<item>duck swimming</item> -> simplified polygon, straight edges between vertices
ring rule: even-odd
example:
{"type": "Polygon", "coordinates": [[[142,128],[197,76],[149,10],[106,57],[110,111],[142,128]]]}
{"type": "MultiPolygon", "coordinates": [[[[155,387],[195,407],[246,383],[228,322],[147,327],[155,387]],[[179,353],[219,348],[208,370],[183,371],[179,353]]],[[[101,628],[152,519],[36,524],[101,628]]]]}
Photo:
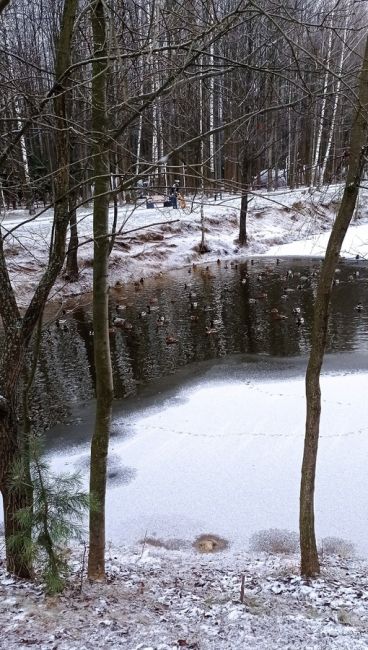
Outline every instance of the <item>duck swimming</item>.
{"type": "Polygon", "coordinates": [[[176,344],[178,343],[178,338],[177,340],[174,336],[168,335],[165,340],[167,345],[176,344]]]}

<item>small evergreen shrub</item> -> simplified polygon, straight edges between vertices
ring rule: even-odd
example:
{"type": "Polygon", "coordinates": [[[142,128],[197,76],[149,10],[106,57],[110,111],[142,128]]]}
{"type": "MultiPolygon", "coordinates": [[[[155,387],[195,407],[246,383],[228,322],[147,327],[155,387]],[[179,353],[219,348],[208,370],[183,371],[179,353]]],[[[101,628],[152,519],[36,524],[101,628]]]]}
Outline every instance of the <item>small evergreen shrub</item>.
{"type": "Polygon", "coordinates": [[[18,511],[16,515],[19,526],[19,531],[10,537],[9,542],[13,549],[21,552],[27,564],[41,567],[43,578],[45,582],[47,593],[54,594],[62,591],[67,570],[67,564],[63,550],[68,542],[73,538],[81,538],[83,530],[82,524],[84,515],[90,504],[90,499],[88,494],[82,491],[81,479],[79,474],[61,475],[53,475],[47,462],[41,458],[42,448],[39,440],[32,438],[29,445],[29,463],[25,460],[20,461],[13,469],[12,482],[12,489],[17,490],[27,488],[33,491],[33,499],[30,505],[18,511]],[[31,478],[31,487],[28,483],[31,478]]]}

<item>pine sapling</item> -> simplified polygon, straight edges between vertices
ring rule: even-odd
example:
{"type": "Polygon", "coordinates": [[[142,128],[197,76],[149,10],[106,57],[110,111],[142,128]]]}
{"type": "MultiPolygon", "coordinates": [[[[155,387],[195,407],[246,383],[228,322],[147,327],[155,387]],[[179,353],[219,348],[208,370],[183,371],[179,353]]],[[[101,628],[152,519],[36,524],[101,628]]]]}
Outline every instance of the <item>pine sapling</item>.
{"type": "Polygon", "coordinates": [[[48,463],[41,457],[42,447],[39,439],[32,437],[29,444],[30,456],[29,469],[25,461],[21,461],[13,468],[12,483],[12,489],[16,490],[27,485],[27,477],[31,477],[33,493],[33,505],[21,509],[17,514],[20,530],[10,538],[10,544],[23,554],[26,561],[42,568],[42,573],[47,592],[54,594],[62,591],[67,570],[67,564],[63,551],[67,543],[73,538],[81,539],[83,531],[82,525],[84,514],[90,506],[90,498],[81,488],[81,478],[79,474],[52,475],[48,463]]]}

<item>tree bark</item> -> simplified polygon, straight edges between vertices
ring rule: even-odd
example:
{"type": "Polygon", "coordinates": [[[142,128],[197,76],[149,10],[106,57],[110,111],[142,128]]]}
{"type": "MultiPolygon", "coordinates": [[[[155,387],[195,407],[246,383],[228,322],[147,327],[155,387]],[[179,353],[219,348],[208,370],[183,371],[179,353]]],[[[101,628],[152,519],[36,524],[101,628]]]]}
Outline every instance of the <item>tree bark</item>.
{"type": "MultiPolygon", "coordinates": [[[[4,253],[2,233],[0,229],[0,311],[5,332],[5,338],[0,368],[0,401],[3,405],[0,409],[0,488],[3,498],[7,564],[8,570],[22,577],[29,577],[32,567],[26,566],[21,555],[9,546],[9,537],[16,531],[17,523],[16,512],[22,507],[28,504],[29,496],[29,489],[25,488],[23,493],[12,493],[9,486],[12,468],[16,460],[21,456],[22,446],[17,424],[17,396],[19,379],[24,363],[26,350],[35,327],[42,314],[50,291],[64,263],[66,233],[69,215],[63,200],[56,203],[54,215],[55,235],[48,265],[39,283],[23,318],[21,317],[10,280],[4,253]]],[[[68,133],[65,127],[65,102],[62,98],[63,94],[61,86],[54,105],[57,121],[56,139],[57,145],[58,187],[59,196],[63,196],[68,187],[68,133]]],[[[55,64],[56,79],[62,78],[69,66],[72,36],[76,10],[77,0],[65,0],[55,64]]]]}
{"type": "Polygon", "coordinates": [[[249,163],[246,151],[244,151],[243,154],[241,168],[241,202],[240,213],[239,232],[239,236],[238,240],[240,246],[246,246],[247,242],[247,229],[246,227],[247,223],[248,201],[248,195],[249,172],[249,163]]]}
{"type": "Polygon", "coordinates": [[[90,580],[103,580],[105,576],[105,505],[107,462],[113,392],[112,371],[109,338],[108,307],[108,266],[109,250],[108,227],[109,192],[109,159],[106,139],[107,119],[106,87],[107,83],[107,50],[104,6],[102,0],[98,0],[92,5],[91,14],[94,48],[92,91],[92,125],[94,141],[94,159],[95,191],[93,208],[94,256],[93,279],[93,307],[94,353],[96,376],[96,408],[95,425],[91,447],[90,491],[97,503],[97,508],[91,508],[89,524],[89,542],[88,575],[90,580]]]}
{"type": "Polygon", "coordinates": [[[247,233],[246,226],[248,206],[248,193],[244,190],[242,190],[241,201],[240,215],[239,232],[239,245],[244,247],[247,243],[247,233]]]}
{"type": "Polygon", "coordinates": [[[74,192],[72,192],[69,201],[69,207],[70,219],[69,223],[70,231],[70,235],[67,254],[66,270],[65,275],[70,282],[76,282],[79,276],[78,259],[78,246],[79,242],[78,235],[77,217],[76,206],[76,197],[74,192]]]}
{"type": "Polygon", "coordinates": [[[333,280],[344,238],[353,215],[365,164],[367,152],[368,67],[368,36],[367,38],[359,83],[358,104],[351,133],[350,158],[348,173],[344,192],[339,211],[332,230],[322,268],[316,296],[310,355],[306,375],[306,401],[307,407],[306,424],[300,495],[300,523],[301,574],[310,577],[320,573],[320,568],[317,550],[314,519],[314,492],[320,421],[321,404],[320,375],[326,345],[328,322],[328,314],[333,280]]]}

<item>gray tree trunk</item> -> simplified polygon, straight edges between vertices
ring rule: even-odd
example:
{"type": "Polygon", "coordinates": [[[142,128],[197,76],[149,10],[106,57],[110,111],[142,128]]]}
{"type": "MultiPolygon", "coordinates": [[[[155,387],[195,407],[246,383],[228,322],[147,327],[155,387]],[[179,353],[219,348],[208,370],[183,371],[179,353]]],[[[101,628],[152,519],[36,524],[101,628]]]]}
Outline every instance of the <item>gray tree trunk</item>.
{"type": "Polygon", "coordinates": [[[332,230],[321,271],[315,303],[311,348],[306,377],[306,394],[307,412],[300,495],[300,528],[301,574],[309,577],[319,574],[320,570],[316,541],[314,517],[314,499],[315,479],[319,434],[321,406],[320,374],[326,345],[329,309],[332,285],[343,241],[354,212],[367,154],[368,82],[368,37],[359,81],[358,104],[351,133],[349,168],[344,192],[339,211],[332,230]]]}
{"type": "MultiPolygon", "coordinates": [[[[28,504],[29,490],[13,492],[9,489],[9,480],[13,464],[21,454],[22,446],[17,423],[17,396],[19,380],[24,363],[26,350],[33,332],[42,314],[50,291],[63,265],[65,253],[65,241],[69,215],[67,205],[62,197],[67,194],[69,178],[68,165],[69,157],[68,132],[65,128],[65,99],[62,86],[59,86],[59,91],[55,99],[54,107],[57,123],[55,134],[58,172],[56,181],[60,200],[55,202],[54,227],[54,238],[49,262],[23,317],[21,317],[10,281],[3,248],[2,233],[0,229],[0,313],[2,318],[5,334],[0,370],[0,479],[0,488],[3,498],[7,567],[9,571],[23,577],[29,576],[32,568],[25,563],[22,554],[9,547],[9,538],[17,529],[18,524],[16,514],[18,510],[28,504]]],[[[77,0],[65,0],[59,38],[56,50],[55,72],[57,80],[63,78],[70,64],[70,55],[77,0]]]]}
{"type": "Polygon", "coordinates": [[[106,95],[107,75],[107,50],[104,6],[102,0],[98,0],[92,4],[91,15],[94,49],[92,92],[92,124],[94,144],[93,158],[94,162],[95,192],[93,207],[94,259],[93,276],[93,305],[94,355],[96,375],[96,408],[95,425],[91,447],[90,492],[97,502],[97,508],[90,508],[88,574],[89,580],[103,580],[105,576],[105,505],[107,462],[113,392],[112,370],[110,353],[108,311],[108,269],[109,247],[108,229],[109,185],[110,180],[108,151],[106,135],[107,109],[106,95]]]}

